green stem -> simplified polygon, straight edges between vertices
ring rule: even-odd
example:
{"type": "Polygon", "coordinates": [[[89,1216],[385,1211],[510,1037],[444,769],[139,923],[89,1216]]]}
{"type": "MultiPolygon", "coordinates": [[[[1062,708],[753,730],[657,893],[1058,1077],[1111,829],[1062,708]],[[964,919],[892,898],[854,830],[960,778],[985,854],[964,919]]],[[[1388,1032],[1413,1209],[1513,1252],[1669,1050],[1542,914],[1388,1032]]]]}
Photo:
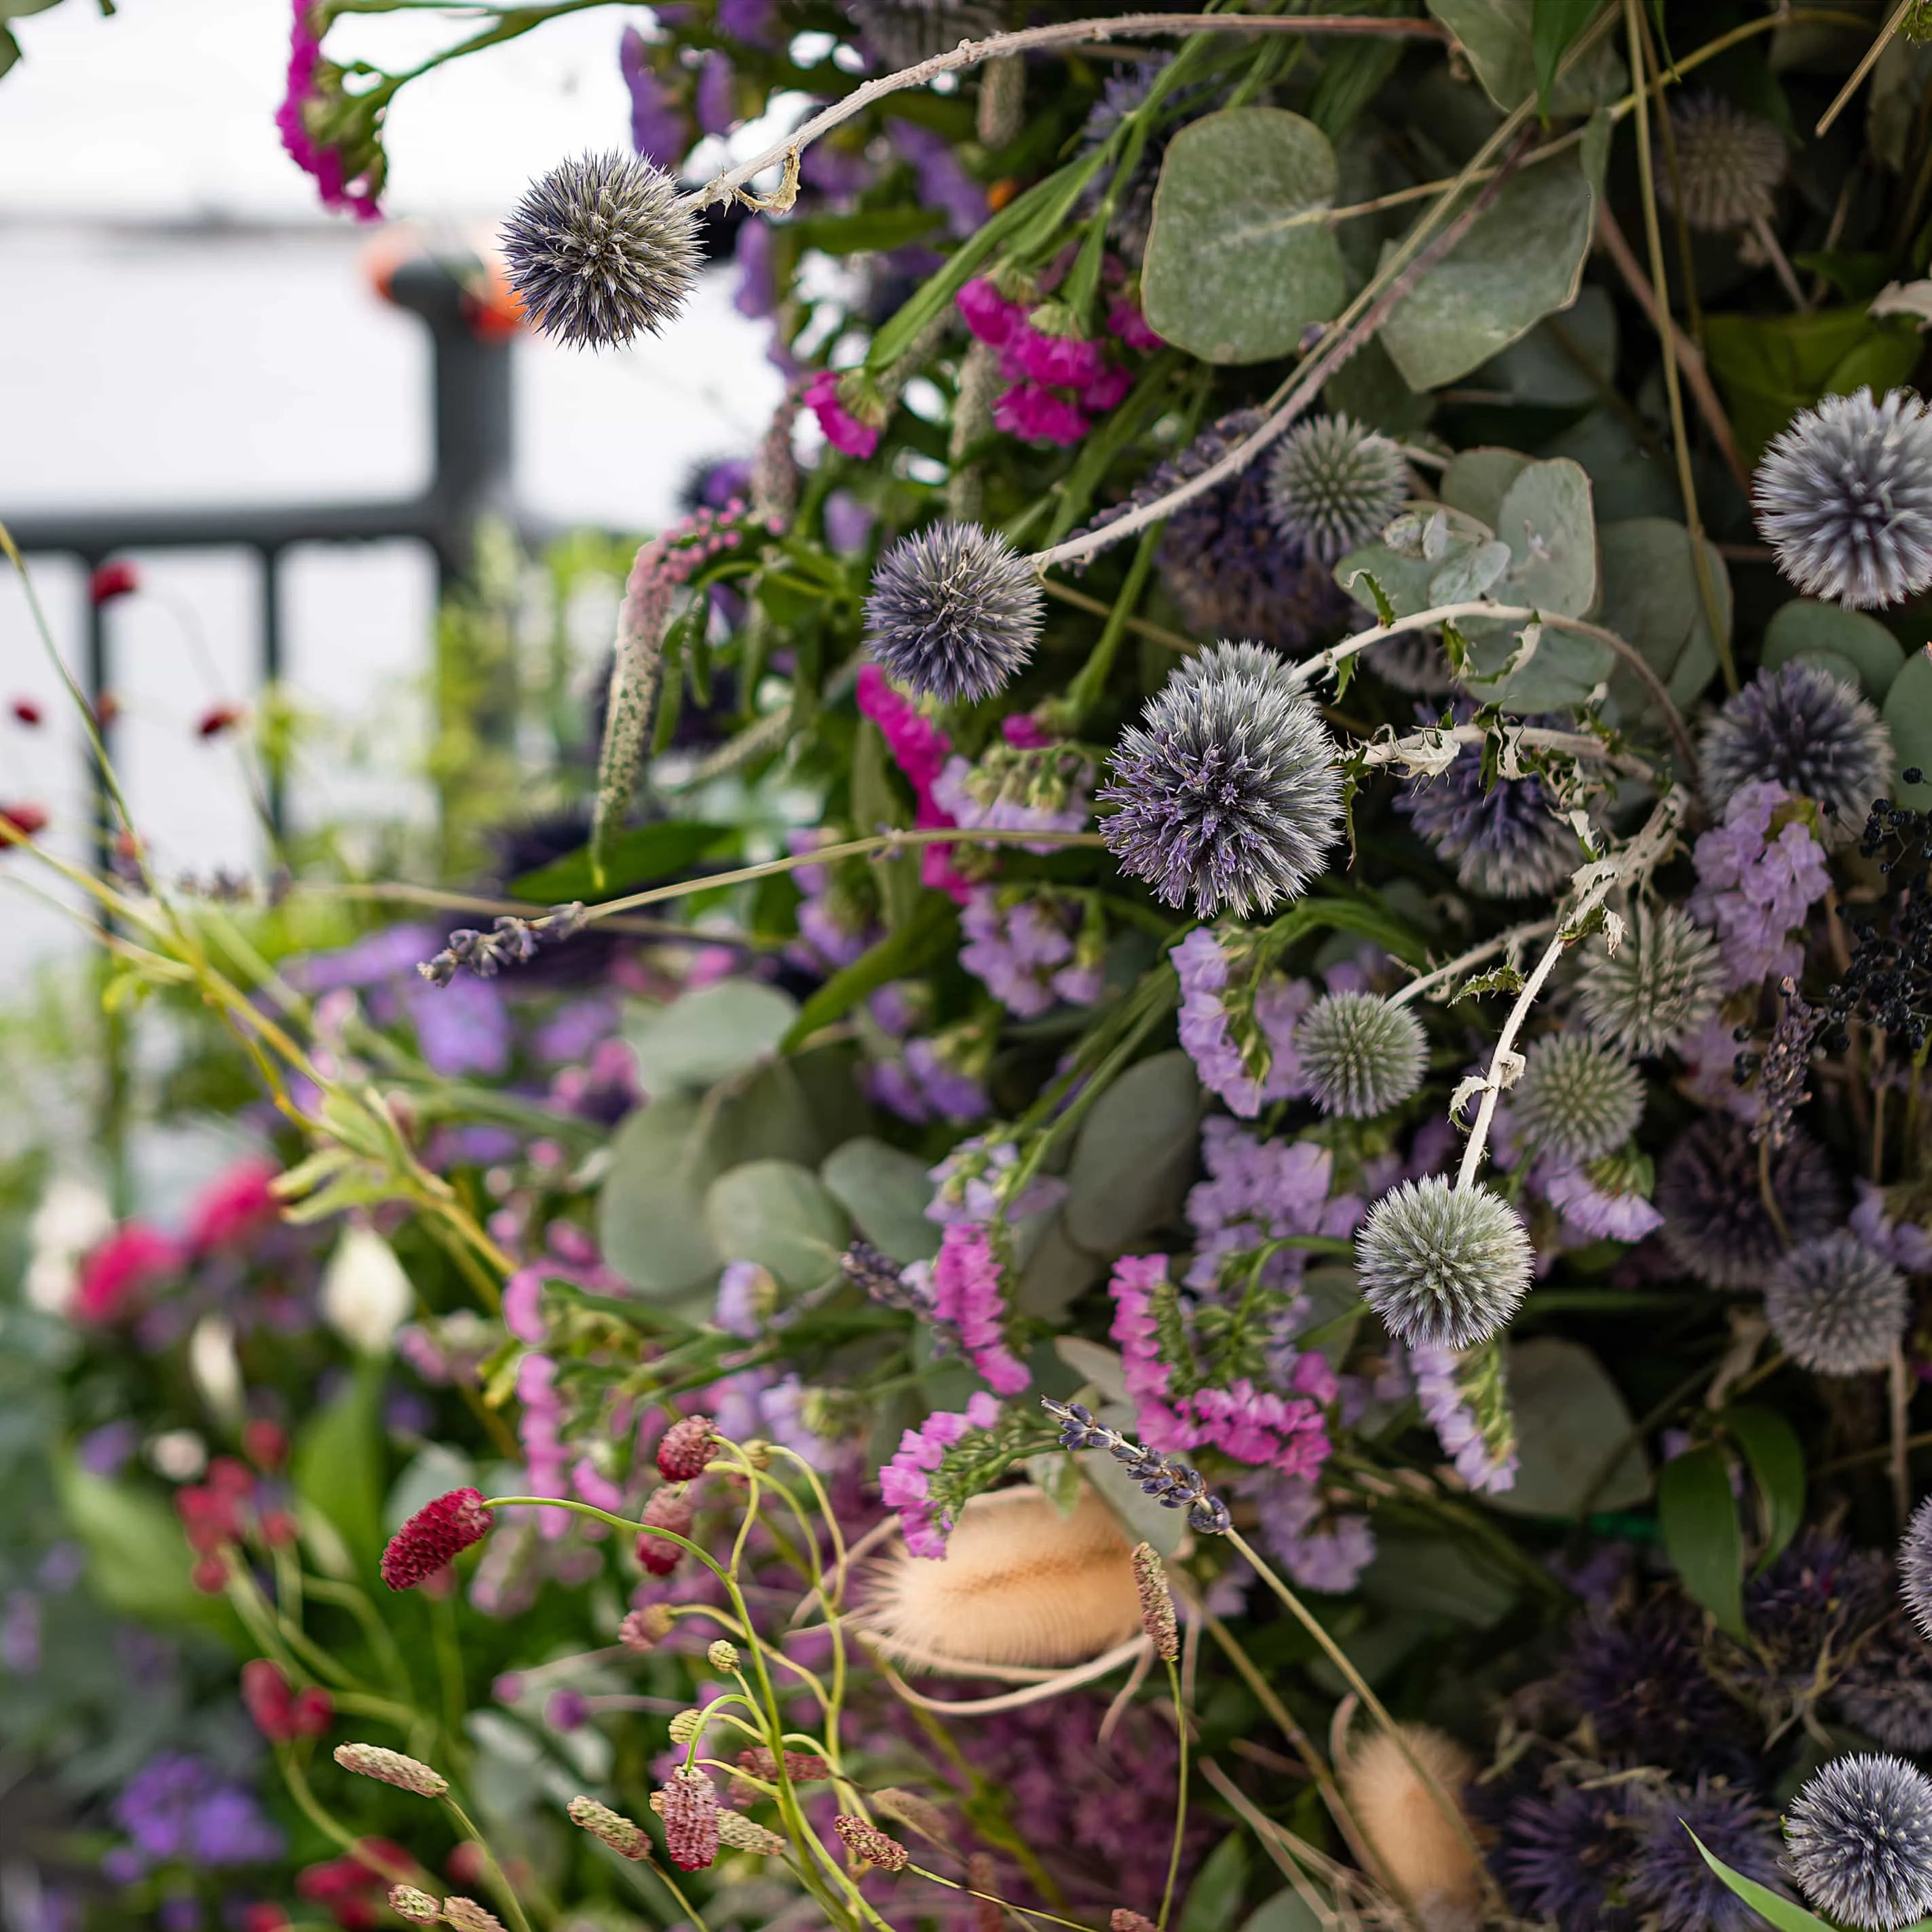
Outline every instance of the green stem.
{"type": "Polygon", "coordinates": [[[1078,730],[1101,696],[1128,624],[1138,604],[1166,524],[1156,523],[1144,532],[1100,635],[1087,661],[1056,708],[1072,730],[1078,730]]]}
{"type": "Polygon", "coordinates": [[[1165,1888],[1157,1924],[1158,1932],[1166,1932],[1173,1904],[1184,1844],[1188,1790],[1190,1745],[1189,1725],[1178,1664],[1171,1657],[1166,1660],[1173,1704],[1179,1754],[1174,1832],[1165,1888]]]}
{"type": "Polygon", "coordinates": [[[446,1792],[440,1801],[464,1835],[474,1844],[484,1859],[490,1889],[512,1919],[515,1932],[532,1932],[522,1904],[490,1846],[457,1801],[446,1792]]]}
{"type": "Polygon", "coordinates": [[[904,1868],[931,1882],[996,1905],[1021,1916],[1041,1918],[1060,1925],[1073,1928],[1075,1932],[1094,1932],[1094,1929],[1084,1924],[1038,1908],[1020,1906],[994,1894],[942,1876],[910,1862],[904,1868]]]}

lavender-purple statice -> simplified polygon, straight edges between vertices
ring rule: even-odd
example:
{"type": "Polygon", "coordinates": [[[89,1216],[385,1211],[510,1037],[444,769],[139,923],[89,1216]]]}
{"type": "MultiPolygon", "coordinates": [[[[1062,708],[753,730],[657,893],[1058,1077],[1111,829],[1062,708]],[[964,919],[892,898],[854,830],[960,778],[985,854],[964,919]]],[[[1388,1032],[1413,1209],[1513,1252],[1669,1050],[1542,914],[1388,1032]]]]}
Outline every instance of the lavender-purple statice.
{"type": "Polygon", "coordinates": [[[1002,1214],[1013,1222],[1048,1211],[1065,1196],[1066,1184],[1052,1176],[1035,1174],[1016,1194],[1013,1186],[1020,1164],[1019,1148],[1012,1140],[996,1141],[985,1134],[961,1141],[929,1174],[936,1191],[926,1211],[927,1218],[944,1225],[988,1222],[1002,1214]]]}
{"type": "Polygon", "coordinates": [[[1180,985],[1179,1037],[1202,1083],[1239,1116],[1253,1118],[1262,1105],[1306,1091],[1297,1046],[1297,1023],[1315,998],[1310,982],[1268,970],[1254,983],[1246,1013],[1231,1014],[1227,997],[1234,963],[1213,929],[1201,926],[1189,933],[1171,954],[1180,985]]]}
{"type": "Polygon", "coordinates": [[[1831,890],[1825,854],[1802,816],[1787,814],[1774,837],[1771,829],[1781,808],[1795,802],[1780,784],[1759,783],[1743,785],[1730,796],[1722,825],[1702,833],[1696,842],[1694,859],[1699,883],[1688,903],[1692,916],[1717,933],[1728,989],[1759,985],[1766,974],[1796,975],[1803,969],[1804,948],[1798,934],[1806,924],[1810,908],[1831,890]]]}
{"type": "MultiPolygon", "coordinates": [[[[1208,1178],[1190,1190],[1185,1210],[1196,1238],[1196,1254],[1186,1276],[1187,1286],[1201,1290],[1214,1288],[1225,1258],[1292,1235],[1308,1234],[1340,1238],[1349,1232],[1360,1219],[1362,1204],[1354,1195],[1330,1196],[1334,1162],[1329,1150],[1308,1141],[1261,1141],[1225,1117],[1213,1117],[1202,1126],[1202,1151],[1208,1178]]],[[[1291,1287],[1299,1280],[1306,1264],[1305,1254],[1290,1249],[1270,1258],[1262,1277],[1270,1286],[1291,1287]]]]}
{"type": "Polygon", "coordinates": [[[1506,1492],[1514,1486],[1519,1466],[1514,1443],[1504,1438],[1492,1439],[1464,1386],[1462,1358],[1446,1348],[1412,1347],[1408,1358],[1419,1405],[1465,1483],[1479,1494],[1506,1492]]]}
{"type": "Polygon", "coordinates": [[[1037,1018],[1063,1000],[1074,1005],[1090,1005],[1099,998],[1102,986],[1099,963],[1078,956],[1081,928],[1077,903],[1051,893],[1024,891],[1016,898],[1008,890],[984,886],[974,889],[960,917],[967,944],[960,949],[959,960],[1010,1012],[1020,1018],[1037,1018]]]}
{"type": "Polygon", "coordinates": [[[178,1752],[164,1752],[152,1758],[117,1795],[112,1808],[115,1822],[129,1836],[129,1850],[142,1868],[173,1862],[207,1868],[263,1863],[280,1856],[284,1844],[281,1834],[262,1812],[252,1792],[228,1779],[206,1758],[178,1752]]]}
{"type": "Polygon", "coordinates": [[[1352,1591],[1376,1553],[1376,1542],[1367,1516],[1358,1514],[1328,1514],[1316,1486],[1305,1477],[1269,1469],[1240,1483],[1236,1492],[1255,1504],[1262,1540],[1300,1589],[1339,1594],[1352,1591]]]}

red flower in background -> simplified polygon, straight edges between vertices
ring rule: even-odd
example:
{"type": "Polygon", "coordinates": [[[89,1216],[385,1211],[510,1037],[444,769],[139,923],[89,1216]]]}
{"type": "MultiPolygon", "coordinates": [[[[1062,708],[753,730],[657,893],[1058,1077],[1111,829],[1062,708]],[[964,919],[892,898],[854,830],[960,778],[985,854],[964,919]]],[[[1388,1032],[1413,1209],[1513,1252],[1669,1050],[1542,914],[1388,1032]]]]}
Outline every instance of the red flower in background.
{"type": "Polygon", "coordinates": [[[141,586],[140,574],[133,562],[118,561],[100,565],[89,574],[88,593],[91,603],[97,608],[139,590],[141,586]]]}
{"type": "Polygon", "coordinates": [[[229,1166],[198,1195],[189,1209],[184,1238],[189,1252],[197,1256],[249,1235],[277,1216],[279,1207],[271,1187],[280,1171],[273,1162],[250,1156],[229,1166]]]}
{"type": "Polygon", "coordinates": [[[271,1742],[280,1744],[322,1735],[330,1727],[334,1713],[332,1700],[327,1690],[314,1684],[296,1691],[278,1665],[267,1659],[256,1659],[244,1665],[240,1676],[242,1700],[258,1728],[271,1742]]]}
{"type": "Polygon", "coordinates": [[[160,1231],[140,1221],[124,1222],[89,1254],[82,1264],[73,1311],[76,1320],[91,1324],[104,1324],[118,1321],[133,1312],[148,1288],[178,1270],[182,1256],[176,1243],[160,1231]]]}

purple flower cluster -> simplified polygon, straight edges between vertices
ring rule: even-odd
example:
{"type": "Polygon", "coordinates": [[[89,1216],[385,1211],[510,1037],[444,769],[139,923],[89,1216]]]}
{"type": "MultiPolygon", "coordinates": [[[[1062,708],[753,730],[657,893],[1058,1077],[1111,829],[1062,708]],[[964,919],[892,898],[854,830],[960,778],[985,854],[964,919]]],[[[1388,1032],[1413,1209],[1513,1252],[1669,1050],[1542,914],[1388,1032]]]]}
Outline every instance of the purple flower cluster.
{"type": "Polygon", "coordinates": [[[909,1028],[904,997],[897,987],[888,985],[868,1001],[868,1011],[891,1038],[903,1041],[897,1056],[872,1060],[862,1072],[862,1083],[873,1102],[913,1124],[922,1124],[938,1118],[961,1124],[984,1118],[991,1110],[991,1102],[982,1079],[972,1063],[967,1040],[958,1034],[907,1036],[909,1028]]]}
{"type": "Polygon", "coordinates": [[[1315,1483],[1301,1475],[1269,1469],[1240,1484],[1238,1492],[1256,1503],[1262,1540],[1300,1588],[1340,1594],[1353,1589],[1376,1553],[1376,1540],[1367,1517],[1358,1514],[1328,1514],[1315,1483]]]}
{"type": "Polygon", "coordinates": [[[926,1210],[928,1218],[944,1225],[988,1222],[1003,1213],[1009,1221],[1018,1221],[1054,1208],[1066,1193],[1066,1184],[1052,1177],[1035,1174],[1016,1198],[1008,1198],[1021,1158],[1017,1144],[1011,1141],[996,1142],[980,1135],[962,1141],[929,1174],[937,1191],[926,1210]]]}
{"type": "Polygon", "coordinates": [[[1796,802],[1780,785],[1762,782],[1744,786],[1733,794],[1726,807],[1724,824],[1702,834],[1693,855],[1699,883],[1688,903],[1692,916],[1717,933],[1729,988],[1758,985],[1766,974],[1796,976],[1803,968],[1804,946],[1793,934],[1804,927],[1810,908],[1828,892],[1831,880],[1824,852],[1802,817],[1787,815],[1774,836],[1772,828],[1782,808],[1796,802]]]}
{"type": "Polygon", "coordinates": [[[1482,1494],[1508,1491],[1514,1486],[1519,1463],[1513,1446],[1498,1457],[1486,1439],[1475,1412],[1466,1399],[1460,1376],[1460,1358],[1454,1351],[1435,1348],[1411,1349],[1408,1362],[1423,1414],[1434,1428],[1442,1448],[1471,1489],[1482,1494]]]}
{"type": "MultiPolygon", "coordinates": [[[[1078,831],[1091,814],[1090,794],[1096,773],[1085,754],[1046,738],[1024,717],[1008,718],[1004,741],[991,747],[975,764],[956,754],[946,760],[932,788],[934,798],[962,827],[1048,831],[1078,831]]],[[[1042,852],[1055,849],[1049,842],[1036,848],[1042,852]]]]}
{"type": "Polygon", "coordinates": [[[1039,1017],[1061,1000],[1076,1006],[1092,1005],[1100,999],[1103,984],[1100,962],[1083,956],[1078,902],[1054,893],[1021,890],[1022,896],[990,886],[974,888],[961,915],[967,942],[960,950],[960,961],[1011,1013],[1022,1018],[1039,1017]]]}
{"type": "Polygon", "coordinates": [[[1619,1189],[1606,1185],[1597,1171],[1596,1166],[1538,1165],[1533,1176],[1534,1185],[1562,1216],[1566,1231],[1589,1240],[1609,1239],[1630,1244],[1642,1240],[1661,1225],[1663,1217],[1645,1196],[1633,1189],[1619,1189]]]}
{"type": "Polygon", "coordinates": [[[130,1882],[154,1866],[175,1862],[201,1868],[221,1868],[265,1862],[280,1857],[284,1849],[282,1834],[262,1812],[252,1792],[228,1778],[208,1759],[186,1753],[164,1752],[151,1759],[118,1793],[112,1807],[115,1821],[130,1841],[108,1855],[103,1869],[118,1882],[130,1882]]]}
{"type": "Polygon", "coordinates": [[[1858,1181],[1858,1202],[1850,1216],[1850,1228],[1863,1244],[1906,1274],[1932,1274],[1932,1235],[1922,1224],[1896,1220],[1888,1212],[1884,1190],[1871,1182],[1858,1181]]]}
{"type": "Polygon", "coordinates": [[[919,1428],[904,1430],[898,1450],[880,1472],[880,1493],[886,1506],[898,1511],[907,1548],[914,1556],[934,1559],[943,1558],[950,1519],[936,1514],[930,1502],[929,1473],[940,1466],[946,1450],[972,1430],[990,1428],[998,1419],[999,1406],[994,1396],[982,1390],[970,1396],[964,1412],[934,1412],[919,1428]]]}
{"type": "MultiPolygon", "coordinates": [[[[1225,1117],[1214,1117],[1203,1124],[1201,1150],[1209,1178],[1196,1184],[1188,1194],[1186,1211],[1196,1236],[1196,1253],[1185,1280],[1189,1287],[1206,1290],[1216,1286],[1225,1258],[1292,1235],[1346,1236],[1360,1220],[1363,1203],[1352,1194],[1330,1197],[1334,1162],[1330,1151],[1312,1142],[1262,1141],[1225,1117]]],[[[1300,1278],[1306,1256],[1292,1249],[1271,1257],[1264,1267],[1262,1280],[1272,1286],[1291,1286],[1300,1278]]]]}
{"type": "Polygon", "coordinates": [[[1179,1036],[1202,1082],[1236,1114],[1252,1119],[1263,1104],[1306,1091],[1294,1042],[1297,1024],[1316,997],[1309,982],[1268,971],[1259,976],[1245,1013],[1231,1012],[1227,997],[1235,962],[1211,928],[1196,927],[1173,950],[1172,957],[1181,987],[1179,1036]],[[1265,1070],[1258,1076],[1251,1070],[1258,1063],[1265,1070]]]}
{"type": "MultiPolygon", "coordinates": [[[[796,914],[800,938],[787,950],[787,958],[808,970],[829,974],[852,964],[882,936],[882,932],[828,866],[809,866],[800,868],[790,875],[803,896],[796,914]]],[[[788,838],[789,850],[796,856],[837,842],[837,835],[827,829],[793,830],[788,838]]]]}

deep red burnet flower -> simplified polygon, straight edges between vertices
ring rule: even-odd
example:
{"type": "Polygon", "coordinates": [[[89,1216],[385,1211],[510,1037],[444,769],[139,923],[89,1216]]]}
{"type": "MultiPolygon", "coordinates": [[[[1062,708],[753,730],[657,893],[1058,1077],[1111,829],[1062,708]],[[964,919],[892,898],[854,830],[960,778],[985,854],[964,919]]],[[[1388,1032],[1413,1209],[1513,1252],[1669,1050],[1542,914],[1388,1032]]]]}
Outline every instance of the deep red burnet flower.
{"type": "Polygon", "coordinates": [[[205,710],[196,723],[196,734],[202,740],[210,740],[223,735],[243,721],[247,715],[245,707],[232,704],[218,704],[205,710]]]}
{"type": "Polygon", "coordinates": [[[415,1588],[484,1538],[494,1526],[494,1516],[476,1488],[465,1488],[444,1494],[418,1510],[392,1536],[382,1557],[381,1573],[385,1583],[394,1591],[415,1588]]]}
{"type": "Polygon", "coordinates": [[[669,1427],[658,1445],[656,1460],[659,1472],[667,1481],[680,1483],[692,1481],[703,1474],[709,1461],[715,1433],[714,1421],[706,1415],[698,1414],[680,1419],[669,1427]]]}
{"type": "Polygon", "coordinates": [[[220,1555],[211,1554],[198,1558],[190,1572],[190,1585],[200,1593],[216,1597],[226,1592],[229,1574],[226,1564],[220,1555]]]}
{"type": "Polygon", "coordinates": [[[242,1699],[250,1716],[266,1738],[273,1743],[287,1743],[325,1733],[333,1720],[334,1707],[330,1694],[317,1685],[296,1690],[278,1666],[270,1660],[256,1659],[244,1666],[241,1676],[242,1699]]]}
{"type": "Polygon", "coordinates": [[[686,1871],[706,1868],[716,1860],[719,1845],[717,1796],[709,1777],[698,1770],[681,1768],[674,1771],[660,1790],[656,1804],[664,1828],[667,1853],[672,1864],[686,1871]]]}
{"type": "Polygon", "coordinates": [[[190,1547],[204,1558],[214,1554],[225,1545],[240,1541],[244,1533],[243,1493],[209,1484],[185,1485],[175,1493],[174,1504],[190,1547]]]}
{"type": "Polygon", "coordinates": [[[98,608],[118,598],[136,592],[141,586],[141,576],[136,566],[127,561],[116,561],[98,566],[89,575],[88,594],[91,604],[98,608]]]}
{"type": "Polygon", "coordinates": [[[29,728],[38,728],[44,721],[44,713],[38,703],[29,698],[19,697],[11,700],[10,708],[11,714],[16,722],[29,728]]]}
{"type": "Polygon", "coordinates": [[[368,1838],[357,1840],[347,1856],[307,1867],[297,1874],[295,1887],[301,1897],[324,1906],[344,1932],[372,1932],[380,1920],[380,1909],[394,1873],[414,1871],[416,1862],[408,1850],[392,1841],[368,1838]]]}
{"type": "MultiPolygon", "coordinates": [[[[695,1517],[693,1507],[682,1490],[666,1485],[656,1490],[646,1501],[640,1520],[644,1524],[688,1537],[695,1517]]],[[[672,1574],[684,1553],[677,1545],[652,1534],[649,1526],[638,1536],[636,1552],[639,1562],[651,1574],[663,1576],[672,1574]]]]}
{"type": "Polygon", "coordinates": [[[267,1472],[279,1468],[286,1458],[289,1448],[287,1435],[280,1425],[268,1418],[258,1418],[250,1420],[244,1426],[242,1437],[244,1452],[250,1462],[260,1470],[267,1472]]]}
{"type": "Polygon", "coordinates": [[[117,1321],[133,1311],[149,1287],[178,1270],[182,1257],[175,1242],[160,1231],[140,1221],[125,1222],[90,1252],[82,1264],[72,1311],[75,1320],[90,1324],[104,1324],[117,1321]]]}
{"type": "Polygon", "coordinates": [[[25,802],[0,805],[0,849],[13,838],[26,838],[33,837],[46,827],[50,820],[45,808],[33,802],[25,802]]]}

